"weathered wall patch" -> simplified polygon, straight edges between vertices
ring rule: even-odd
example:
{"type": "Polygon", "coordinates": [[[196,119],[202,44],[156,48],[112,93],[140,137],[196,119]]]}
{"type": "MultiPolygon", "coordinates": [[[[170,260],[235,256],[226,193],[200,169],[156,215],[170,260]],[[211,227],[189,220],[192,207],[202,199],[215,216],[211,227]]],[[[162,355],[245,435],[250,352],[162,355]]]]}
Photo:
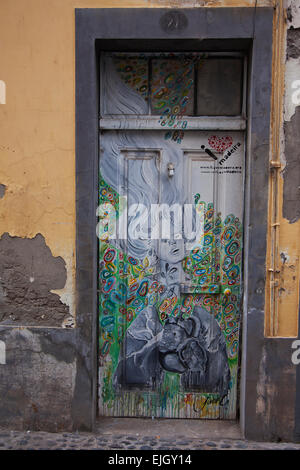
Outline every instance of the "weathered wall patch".
{"type": "Polygon", "coordinates": [[[284,218],[288,219],[291,224],[300,219],[300,163],[299,165],[300,157],[300,136],[299,132],[300,126],[300,107],[298,106],[290,121],[284,123],[285,143],[285,151],[286,165],[283,174],[284,181],[283,196],[283,214],[284,218]]]}
{"type": "Polygon", "coordinates": [[[67,274],[64,260],[60,257],[53,257],[50,248],[46,245],[44,237],[39,233],[33,239],[12,237],[7,232],[0,238],[0,323],[4,325],[61,326],[63,321],[69,316],[69,307],[60,301],[60,297],[50,290],[55,289],[61,289],[65,286],[67,274]]]}

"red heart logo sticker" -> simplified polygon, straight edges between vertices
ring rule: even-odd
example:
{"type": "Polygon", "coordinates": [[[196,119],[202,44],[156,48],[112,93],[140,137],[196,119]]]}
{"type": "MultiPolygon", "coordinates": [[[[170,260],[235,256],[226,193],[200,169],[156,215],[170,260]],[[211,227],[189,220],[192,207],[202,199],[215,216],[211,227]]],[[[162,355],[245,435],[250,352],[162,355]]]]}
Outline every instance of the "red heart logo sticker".
{"type": "Polygon", "coordinates": [[[233,142],[233,141],[232,137],[228,136],[218,137],[220,136],[212,135],[208,140],[208,142],[209,146],[217,152],[222,153],[227,149],[232,146],[233,142]]]}

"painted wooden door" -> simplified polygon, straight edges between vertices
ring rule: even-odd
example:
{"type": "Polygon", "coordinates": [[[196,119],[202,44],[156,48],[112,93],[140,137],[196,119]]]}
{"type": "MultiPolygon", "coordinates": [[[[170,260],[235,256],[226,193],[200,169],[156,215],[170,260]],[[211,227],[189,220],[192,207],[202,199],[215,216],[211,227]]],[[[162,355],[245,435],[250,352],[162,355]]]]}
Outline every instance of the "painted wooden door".
{"type": "MultiPolygon", "coordinates": [[[[100,137],[100,162],[98,223],[99,249],[99,415],[113,416],[234,419],[236,414],[236,404],[238,369],[238,350],[240,329],[244,146],[243,131],[217,131],[189,130],[189,119],[165,113],[158,116],[154,125],[153,112],[146,123],[135,115],[146,115],[149,108],[155,111],[156,98],[162,87],[151,89],[151,105],[145,98],[143,89],[137,91],[131,75],[125,80],[119,60],[106,63],[104,81],[108,112],[100,137]],[[134,123],[130,129],[130,114],[135,116],[134,123]],[[128,116],[122,122],[116,115],[128,116]]],[[[180,75],[179,65],[172,63],[173,81],[180,75]]],[[[148,87],[148,76],[141,73],[141,87],[148,87]]],[[[136,68],[145,66],[144,56],[138,60],[136,68]]],[[[163,79],[170,74],[168,57],[163,79]]],[[[185,61],[186,83],[191,78],[185,61]]],[[[166,86],[169,96],[172,101],[172,88],[166,86]]],[[[182,97],[190,95],[187,86],[182,97]]],[[[126,58],[127,67],[133,63],[126,58]]],[[[184,112],[189,113],[188,104],[184,112]]]]}

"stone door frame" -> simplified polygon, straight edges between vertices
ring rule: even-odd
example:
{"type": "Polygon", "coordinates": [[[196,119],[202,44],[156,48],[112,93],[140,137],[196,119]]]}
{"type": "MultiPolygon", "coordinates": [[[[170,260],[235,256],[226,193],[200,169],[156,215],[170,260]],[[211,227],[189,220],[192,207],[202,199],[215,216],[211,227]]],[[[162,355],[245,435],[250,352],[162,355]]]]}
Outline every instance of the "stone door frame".
{"type": "Polygon", "coordinates": [[[96,421],[98,351],[97,347],[98,323],[97,283],[98,275],[98,240],[96,235],[98,192],[99,125],[99,55],[101,50],[120,51],[190,51],[217,50],[222,51],[245,50],[248,54],[247,139],[246,151],[247,155],[245,188],[243,332],[241,354],[242,361],[240,385],[240,423],[243,432],[255,425],[256,386],[258,371],[257,362],[261,356],[263,344],[266,246],[267,238],[269,159],[272,59],[272,32],[274,11],[272,7],[246,8],[200,8],[174,10],[157,8],[75,9],[76,64],[76,336],[78,355],[76,380],[72,408],[74,428],[92,430],[96,421]]]}

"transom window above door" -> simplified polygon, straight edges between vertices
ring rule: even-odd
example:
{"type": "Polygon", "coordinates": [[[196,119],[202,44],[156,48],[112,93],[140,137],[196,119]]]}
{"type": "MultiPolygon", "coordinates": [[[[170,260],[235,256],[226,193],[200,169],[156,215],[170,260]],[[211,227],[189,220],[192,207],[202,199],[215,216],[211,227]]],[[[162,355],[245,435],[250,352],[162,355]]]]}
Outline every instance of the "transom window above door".
{"type": "Polygon", "coordinates": [[[101,117],[127,115],[160,116],[215,117],[241,117],[245,115],[245,74],[246,61],[244,56],[240,53],[157,53],[153,54],[147,53],[104,53],[101,58],[101,117]],[[124,97],[131,93],[136,96],[131,109],[124,108],[123,103],[124,97]]]}

